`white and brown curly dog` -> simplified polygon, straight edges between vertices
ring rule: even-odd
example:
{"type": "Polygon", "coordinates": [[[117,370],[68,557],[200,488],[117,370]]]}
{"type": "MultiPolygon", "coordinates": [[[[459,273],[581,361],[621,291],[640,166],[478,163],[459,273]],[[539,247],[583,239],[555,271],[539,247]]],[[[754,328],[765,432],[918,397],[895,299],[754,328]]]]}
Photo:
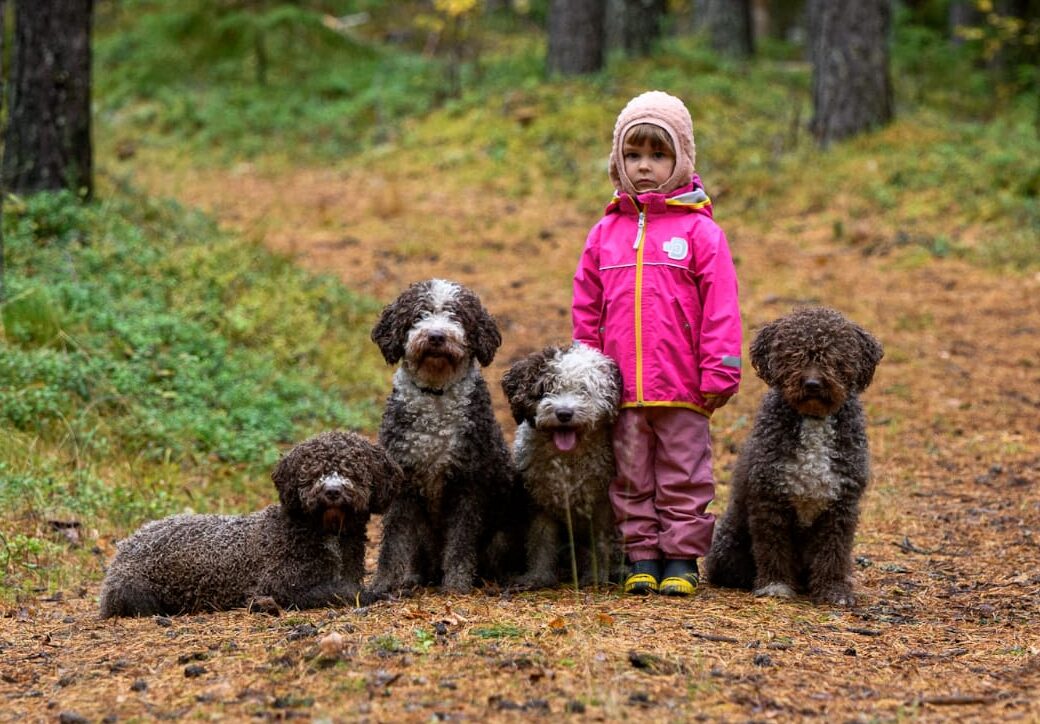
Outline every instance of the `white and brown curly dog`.
{"type": "Polygon", "coordinates": [[[608,488],[616,473],[611,434],[620,403],[621,375],[613,360],[591,347],[576,342],[566,348],[551,346],[514,362],[501,381],[517,426],[514,444],[514,466],[535,507],[526,539],[526,572],[514,583],[524,588],[553,587],[560,579],[561,550],[571,553],[563,558],[571,562],[571,573],[582,584],[605,583],[619,552],[608,488]]]}
{"type": "Polygon", "coordinates": [[[371,511],[381,511],[403,481],[401,471],[380,448],[354,433],[327,431],[296,446],[280,460],[271,475],[281,502],[249,515],[181,514],[148,523],[120,543],[102,584],[100,603],[101,617],[154,615],[224,610],[260,603],[264,611],[276,607],[302,609],[367,602],[362,587],[367,525],[371,511]]]}
{"type": "Polygon", "coordinates": [[[714,584],[753,590],[756,595],[789,598],[804,590],[817,602],[846,606],[854,603],[851,575],[853,541],[859,515],[859,502],[869,480],[869,457],[865,417],[859,396],[870,384],[883,354],[882,346],[870,333],[835,310],[822,307],[801,308],[762,327],[750,348],[752,365],[769,387],[760,405],[750,436],[742,447],[734,469],[728,507],[716,530],[706,564],[708,580],[714,584]]]}
{"type": "Polygon", "coordinates": [[[405,483],[383,518],[383,536],[372,590],[383,593],[403,593],[417,586],[432,584],[451,592],[468,592],[479,579],[500,578],[498,551],[510,547],[497,537],[504,521],[514,512],[516,485],[508,448],[492,409],[491,398],[480,368],[491,363],[502,340],[496,323],[472,289],[448,280],[432,279],[412,284],[384,309],[371,334],[388,364],[398,364],[380,426],[379,441],[405,473],[405,483]]]}

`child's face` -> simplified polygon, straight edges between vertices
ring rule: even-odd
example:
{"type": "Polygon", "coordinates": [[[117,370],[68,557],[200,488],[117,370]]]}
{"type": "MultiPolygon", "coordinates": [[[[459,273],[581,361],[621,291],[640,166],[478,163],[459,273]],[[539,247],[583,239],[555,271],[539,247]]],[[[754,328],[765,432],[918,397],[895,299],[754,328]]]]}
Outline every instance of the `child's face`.
{"type": "Polygon", "coordinates": [[[658,187],[670,178],[675,166],[675,156],[668,148],[655,148],[648,139],[637,145],[626,139],[623,147],[624,165],[626,174],[638,192],[642,193],[658,187]]]}

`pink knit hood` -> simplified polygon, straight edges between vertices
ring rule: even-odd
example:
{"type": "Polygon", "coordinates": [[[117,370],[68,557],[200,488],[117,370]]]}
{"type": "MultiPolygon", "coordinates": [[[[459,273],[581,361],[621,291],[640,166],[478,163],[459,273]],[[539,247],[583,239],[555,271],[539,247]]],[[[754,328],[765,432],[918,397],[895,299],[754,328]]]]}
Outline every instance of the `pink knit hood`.
{"type": "Polygon", "coordinates": [[[618,192],[635,196],[639,193],[625,172],[623,160],[623,141],[629,129],[638,124],[647,123],[655,125],[663,129],[669,134],[676,152],[676,163],[671,177],[654,191],[661,193],[667,193],[690,182],[695,168],[695,146],[691,116],[684,103],[678,98],[662,91],[649,91],[633,98],[620,113],[615,124],[609,170],[611,181],[618,192]]]}

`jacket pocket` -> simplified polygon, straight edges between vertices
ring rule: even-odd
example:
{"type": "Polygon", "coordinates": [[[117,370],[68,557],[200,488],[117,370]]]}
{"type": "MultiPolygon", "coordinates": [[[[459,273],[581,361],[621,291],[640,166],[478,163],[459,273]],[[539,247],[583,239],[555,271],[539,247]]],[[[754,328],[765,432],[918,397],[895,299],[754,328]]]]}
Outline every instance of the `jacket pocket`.
{"type": "Polygon", "coordinates": [[[674,314],[677,323],[681,331],[682,339],[685,344],[691,363],[692,371],[699,373],[699,346],[697,343],[697,335],[689,318],[686,311],[678,298],[673,297],[671,301],[674,314]]]}
{"type": "Polygon", "coordinates": [[[671,301],[676,320],[682,332],[683,337],[691,351],[695,351],[694,336],[692,326],[683,307],[678,299],[673,297],[671,301]]]}

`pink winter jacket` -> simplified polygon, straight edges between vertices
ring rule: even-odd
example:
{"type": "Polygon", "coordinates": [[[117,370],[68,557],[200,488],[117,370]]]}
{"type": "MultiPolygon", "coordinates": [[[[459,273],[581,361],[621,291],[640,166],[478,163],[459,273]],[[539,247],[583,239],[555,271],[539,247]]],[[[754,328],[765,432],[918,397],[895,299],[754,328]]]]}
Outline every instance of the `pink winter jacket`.
{"type": "Polygon", "coordinates": [[[691,183],[668,194],[646,193],[636,199],[626,194],[616,195],[602,218],[590,231],[574,277],[572,310],[573,338],[604,352],[618,362],[624,382],[622,407],[657,406],[687,406],[709,417],[704,394],[734,395],[739,385],[742,337],[736,274],[724,233],[712,219],[711,203],[695,174],[691,183]]]}

